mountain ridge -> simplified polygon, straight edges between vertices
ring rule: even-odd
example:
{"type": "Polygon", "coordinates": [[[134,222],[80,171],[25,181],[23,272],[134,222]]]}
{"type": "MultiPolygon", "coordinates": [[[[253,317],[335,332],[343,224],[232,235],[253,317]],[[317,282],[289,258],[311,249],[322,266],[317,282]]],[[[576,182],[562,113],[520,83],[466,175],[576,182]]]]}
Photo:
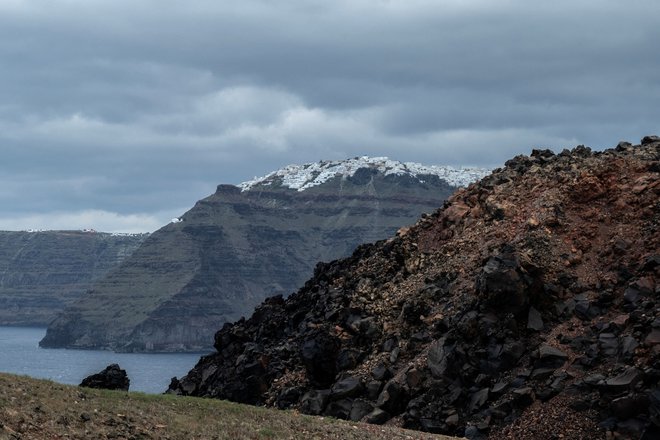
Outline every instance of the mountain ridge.
{"type": "Polygon", "coordinates": [[[414,221],[420,214],[437,208],[455,189],[437,176],[424,174],[422,179],[408,174],[385,173],[369,164],[352,169],[350,175],[331,171],[321,184],[308,186],[303,192],[277,184],[253,184],[248,191],[232,185],[218,185],[216,193],[197,202],[191,210],[151,235],[137,251],[114,272],[94,285],[88,294],[72,305],[50,325],[41,345],[45,347],[104,348],[125,351],[198,351],[211,347],[214,330],[224,323],[249,314],[255,305],[269,295],[292,293],[310,276],[317,261],[329,261],[349,254],[360,243],[378,240],[390,234],[403,224],[414,221]]]}
{"type": "Polygon", "coordinates": [[[148,234],[122,234],[98,232],[90,230],[63,230],[43,231],[28,230],[24,231],[0,231],[0,325],[29,325],[46,326],[57,314],[83,294],[94,281],[103,277],[134,251],[148,234]]]}
{"type": "Polygon", "coordinates": [[[487,168],[439,166],[435,165],[429,166],[413,162],[401,162],[382,157],[360,156],[344,160],[307,163],[300,165],[294,164],[286,166],[280,169],[237,185],[243,191],[248,191],[260,186],[268,186],[278,182],[283,187],[302,191],[320,185],[333,178],[339,176],[346,178],[353,177],[358,170],[365,169],[375,170],[386,175],[405,175],[417,178],[421,176],[435,176],[454,186],[464,186],[487,175],[491,170],[487,168]]]}

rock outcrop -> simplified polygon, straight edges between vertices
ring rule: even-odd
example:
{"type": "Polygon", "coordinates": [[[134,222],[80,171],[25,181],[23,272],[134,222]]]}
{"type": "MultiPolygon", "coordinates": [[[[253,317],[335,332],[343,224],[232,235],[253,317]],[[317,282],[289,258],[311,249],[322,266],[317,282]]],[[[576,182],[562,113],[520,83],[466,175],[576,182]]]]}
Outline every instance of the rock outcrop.
{"type": "Polygon", "coordinates": [[[530,156],[517,156],[486,178],[454,194],[439,211],[422,217],[413,227],[400,229],[394,238],[358,247],[350,258],[318,265],[312,278],[294,296],[268,298],[250,318],[225,325],[215,336],[216,353],[203,357],[188,375],[172,383],[170,393],[227,399],[246,403],[298,409],[302,412],[476,438],[548,439],[565,438],[660,438],[660,305],[658,301],[660,266],[660,142],[647,136],[642,145],[619,144],[616,148],[596,153],[582,146],[556,154],[546,150],[534,150],[530,156]]]}
{"type": "Polygon", "coordinates": [[[141,244],[148,234],[113,234],[88,231],[41,231],[37,232],[17,231],[0,231],[0,325],[46,326],[65,308],[85,293],[92,283],[103,277],[130,255],[141,244]]]}
{"type": "Polygon", "coordinates": [[[251,314],[256,305],[268,296],[293,292],[309,278],[317,261],[328,261],[349,255],[358,244],[388,237],[401,225],[414,222],[421,213],[432,211],[455,190],[444,178],[455,184],[482,174],[484,170],[458,170],[399,163],[382,158],[357,158],[345,161],[292,166],[240,186],[219,185],[215,194],[200,201],[179,219],[152,234],[134,254],[115,271],[95,284],[85,296],[71,306],[49,326],[46,336],[41,343],[42,347],[107,348],[122,351],[191,351],[211,349],[214,332],[224,323],[251,314]]]}
{"type": "Polygon", "coordinates": [[[130,386],[130,381],[125,370],[121,369],[118,364],[111,364],[100,372],[87,377],[81,382],[80,386],[83,387],[100,389],[117,390],[128,391],[130,386]]]}

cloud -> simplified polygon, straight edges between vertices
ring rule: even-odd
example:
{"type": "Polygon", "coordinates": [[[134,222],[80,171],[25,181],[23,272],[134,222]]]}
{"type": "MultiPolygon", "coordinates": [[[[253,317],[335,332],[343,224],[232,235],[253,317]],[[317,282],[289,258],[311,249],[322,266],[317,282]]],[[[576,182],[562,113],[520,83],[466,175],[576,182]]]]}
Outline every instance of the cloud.
{"type": "Polygon", "coordinates": [[[539,144],[556,149],[582,144],[603,148],[659,131],[657,103],[660,98],[659,60],[654,57],[660,29],[655,22],[660,3],[653,0],[583,2],[416,0],[287,0],[275,3],[262,0],[181,2],[109,0],[0,1],[0,97],[0,207],[0,217],[26,219],[33,214],[97,211],[116,212],[120,217],[153,213],[189,205],[212,192],[218,183],[237,183],[288,164],[369,154],[434,164],[496,165],[539,144]]]}
{"type": "Polygon", "coordinates": [[[149,214],[138,214],[122,215],[117,213],[100,210],[86,210],[77,212],[53,212],[45,214],[35,214],[10,218],[0,217],[0,230],[72,230],[93,229],[105,232],[113,232],[136,233],[153,231],[165,225],[172,217],[164,221],[164,212],[159,215],[149,214]]]}

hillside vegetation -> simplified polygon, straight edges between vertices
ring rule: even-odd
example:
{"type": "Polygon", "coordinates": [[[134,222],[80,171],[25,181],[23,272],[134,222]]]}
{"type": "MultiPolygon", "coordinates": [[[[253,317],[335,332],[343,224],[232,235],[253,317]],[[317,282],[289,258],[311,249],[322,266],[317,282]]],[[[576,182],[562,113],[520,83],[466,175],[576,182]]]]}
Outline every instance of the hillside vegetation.
{"type": "Polygon", "coordinates": [[[344,422],[329,418],[307,416],[291,411],[280,411],[208,399],[88,389],[0,373],[0,440],[11,439],[210,439],[396,439],[406,440],[427,439],[443,440],[447,437],[408,431],[394,428],[344,422]]]}

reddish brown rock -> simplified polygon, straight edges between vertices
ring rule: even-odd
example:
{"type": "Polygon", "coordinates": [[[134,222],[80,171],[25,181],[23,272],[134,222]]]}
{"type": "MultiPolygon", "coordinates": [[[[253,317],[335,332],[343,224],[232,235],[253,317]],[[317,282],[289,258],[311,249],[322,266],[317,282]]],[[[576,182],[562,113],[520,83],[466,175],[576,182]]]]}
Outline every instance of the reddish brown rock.
{"type": "Polygon", "coordinates": [[[660,142],[596,152],[582,146],[555,155],[542,151],[508,160],[505,167],[451,197],[442,208],[391,239],[358,247],[350,258],[318,265],[314,275],[301,290],[275,307],[265,302],[251,318],[225,326],[216,336],[218,353],[202,358],[197,366],[175,386],[175,392],[230,399],[256,373],[247,367],[265,357],[269,360],[262,375],[263,389],[257,403],[273,406],[284,389],[300,387],[302,399],[291,406],[310,412],[324,411],[342,417],[363,416],[365,420],[460,436],[523,439],[579,438],[653,438],[658,417],[657,386],[660,376],[660,346],[656,345],[660,311],[656,288],[660,271],[660,188],[659,182],[660,142]],[[339,400],[325,402],[315,390],[343,388],[347,384],[356,385],[339,400]],[[354,361],[337,369],[338,353],[349,353],[354,361]],[[648,182],[644,191],[634,194],[631,189],[640,181],[648,182]],[[212,375],[203,376],[211,366],[218,367],[212,375]]]}

